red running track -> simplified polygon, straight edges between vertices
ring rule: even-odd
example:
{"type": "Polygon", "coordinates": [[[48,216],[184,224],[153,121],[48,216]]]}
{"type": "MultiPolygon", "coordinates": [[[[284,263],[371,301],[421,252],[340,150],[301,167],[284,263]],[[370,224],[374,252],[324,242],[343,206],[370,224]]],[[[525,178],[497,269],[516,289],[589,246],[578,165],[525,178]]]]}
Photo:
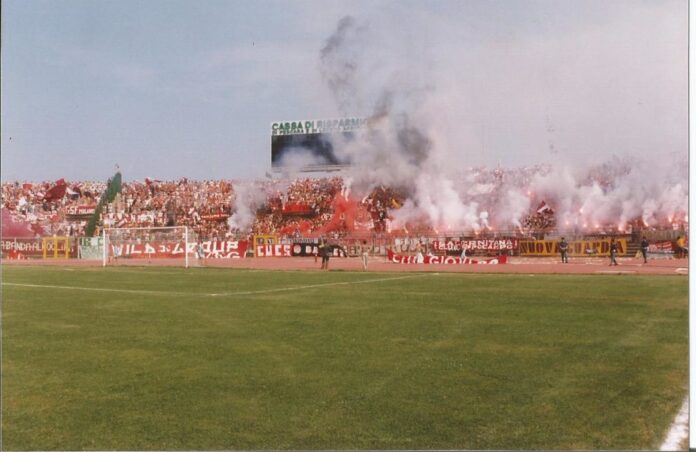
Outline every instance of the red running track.
{"type": "MultiPolygon", "coordinates": [[[[609,258],[577,258],[566,264],[562,264],[559,258],[508,257],[508,264],[489,265],[417,264],[400,264],[388,262],[385,257],[370,257],[368,271],[383,272],[436,272],[550,274],[648,274],[671,275],[688,275],[688,259],[656,259],[644,264],[641,259],[631,258],[618,258],[619,266],[609,266],[609,258]]],[[[316,263],[314,257],[269,257],[263,258],[190,260],[191,267],[208,267],[277,270],[322,271],[320,259],[316,263]]],[[[22,260],[4,260],[1,265],[58,266],[82,266],[97,267],[102,265],[100,261],[91,261],[70,259],[22,260]]],[[[347,258],[332,257],[329,264],[330,271],[362,271],[362,264],[359,257],[347,258]]],[[[160,259],[149,262],[145,259],[125,260],[118,262],[117,266],[183,266],[182,259],[160,259]]]]}

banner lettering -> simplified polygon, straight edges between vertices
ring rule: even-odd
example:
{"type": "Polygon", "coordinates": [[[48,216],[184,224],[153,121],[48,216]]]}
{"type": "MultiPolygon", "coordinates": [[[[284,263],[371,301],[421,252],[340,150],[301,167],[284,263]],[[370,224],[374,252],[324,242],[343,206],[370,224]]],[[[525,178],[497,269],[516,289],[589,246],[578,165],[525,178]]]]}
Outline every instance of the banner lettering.
{"type": "Polygon", "coordinates": [[[432,241],[431,243],[433,248],[436,252],[461,251],[463,247],[472,251],[478,250],[493,251],[499,251],[503,250],[510,251],[517,250],[519,245],[518,239],[508,238],[492,239],[470,240],[463,240],[456,238],[446,238],[432,241]]]}
{"type": "Polygon", "coordinates": [[[65,207],[65,216],[90,216],[94,214],[96,210],[96,204],[91,205],[73,205],[65,207]]]}
{"type": "MultiPolygon", "coordinates": [[[[184,257],[185,242],[176,241],[147,241],[140,243],[109,243],[110,255],[122,258],[169,258],[184,257]]],[[[216,259],[241,258],[245,257],[248,246],[248,241],[231,241],[208,241],[200,242],[200,247],[203,257],[207,259],[216,259]]],[[[196,257],[197,243],[188,243],[188,252],[190,257],[196,257]]]]}
{"type": "MultiPolygon", "coordinates": [[[[568,255],[577,257],[582,256],[609,256],[610,243],[611,239],[599,239],[595,240],[586,240],[572,241],[568,242],[568,255]]],[[[559,240],[538,240],[534,241],[528,240],[521,240],[519,243],[519,251],[521,256],[556,256],[560,255],[559,240]]],[[[627,239],[616,239],[617,251],[617,255],[625,255],[627,251],[627,239]]]]}
{"type": "Polygon", "coordinates": [[[494,258],[478,260],[469,258],[462,258],[454,256],[421,256],[423,257],[408,255],[397,255],[391,249],[387,250],[388,259],[390,262],[402,264],[444,264],[467,265],[483,264],[488,265],[507,264],[507,256],[498,256],[494,258]]]}
{"type": "Polygon", "coordinates": [[[4,239],[0,240],[0,246],[3,255],[11,253],[19,253],[27,257],[43,257],[42,239],[24,238],[18,238],[16,239],[4,239]]]}

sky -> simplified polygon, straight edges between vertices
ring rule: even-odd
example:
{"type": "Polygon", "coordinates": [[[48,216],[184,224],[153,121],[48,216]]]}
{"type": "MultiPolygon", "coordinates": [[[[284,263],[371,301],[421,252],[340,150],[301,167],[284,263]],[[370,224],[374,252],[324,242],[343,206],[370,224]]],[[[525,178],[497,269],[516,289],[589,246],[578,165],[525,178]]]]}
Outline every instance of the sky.
{"type": "Polygon", "coordinates": [[[413,1],[241,1],[4,0],[2,10],[1,180],[106,180],[118,164],[125,180],[160,179],[245,179],[261,177],[270,169],[270,124],[275,121],[374,116],[388,93],[401,111],[413,112],[410,121],[435,143],[452,166],[492,166],[515,167],[545,163],[584,164],[614,156],[633,155],[651,159],[688,154],[688,1],[505,0],[413,1]],[[349,61],[350,91],[337,94],[321,53],[347,16],[360,31],[341,61],[349,61]]]}

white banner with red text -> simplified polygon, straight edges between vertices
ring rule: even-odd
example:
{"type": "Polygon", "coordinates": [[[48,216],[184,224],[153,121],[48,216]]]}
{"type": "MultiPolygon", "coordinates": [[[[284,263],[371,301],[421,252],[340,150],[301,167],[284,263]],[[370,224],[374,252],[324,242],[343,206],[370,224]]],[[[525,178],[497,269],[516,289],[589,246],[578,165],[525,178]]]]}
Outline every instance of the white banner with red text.
{"type": "MultiPolygon", "coordinates": [[[[120,258],[184,258],[184,253],[185,243],[182,241],[175,242],[171,241],[145,241],[138,243],[109,243],[109,256],[120,258]]],[[[200,248],[202,253],[202,257],[208,259],[216,259],[241,258],[245,257],[248,246],[248,241],[237,241],[227,240],[225,241],[208,241],[200,242],[200,248]]],[[[190,257],[195,257],[197,252],[197,244],[194,242],[188,242],[188,252],[190,257]]]]}

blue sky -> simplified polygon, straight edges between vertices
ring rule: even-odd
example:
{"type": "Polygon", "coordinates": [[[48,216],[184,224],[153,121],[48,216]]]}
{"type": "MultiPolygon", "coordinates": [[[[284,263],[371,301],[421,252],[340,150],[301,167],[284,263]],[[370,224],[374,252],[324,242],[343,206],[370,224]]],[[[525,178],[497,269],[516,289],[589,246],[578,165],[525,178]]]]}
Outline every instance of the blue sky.
{"type": "Polygon", "coordinates": [[[126,179],[243,178],[263,176],[270,166],[269,130],[271,121],[371,115],[379,92],[424,87],[428,92],[426,129],[457,158],[472,164],[524,165],[556,159],[572,161],[625,153],[687,153],[687,1],[678,1],[344,1],[59,1],[5,0],[2,9],[2,180],[105,180],[118,162],[126,179]],[[340,19],[350,14],[371,30],[358,55],[363,75],[357,81],[355,111],[341,112],[320,71],[319,53],[340,19]]]}

